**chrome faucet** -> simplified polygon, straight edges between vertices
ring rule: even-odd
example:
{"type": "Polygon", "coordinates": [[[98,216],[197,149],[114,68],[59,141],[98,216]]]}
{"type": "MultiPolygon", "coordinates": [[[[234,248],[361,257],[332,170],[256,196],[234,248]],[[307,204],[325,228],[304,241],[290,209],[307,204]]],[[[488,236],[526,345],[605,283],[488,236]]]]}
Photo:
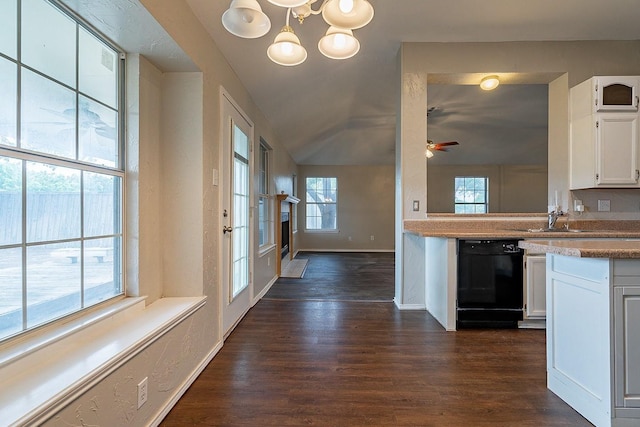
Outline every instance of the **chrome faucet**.
{"type": "Polygon", "coordinates": [[[558,211],[554,210],[548,213],[548,229],[554,229],[558,217],[563,215],[563,211],[558,211]]]}

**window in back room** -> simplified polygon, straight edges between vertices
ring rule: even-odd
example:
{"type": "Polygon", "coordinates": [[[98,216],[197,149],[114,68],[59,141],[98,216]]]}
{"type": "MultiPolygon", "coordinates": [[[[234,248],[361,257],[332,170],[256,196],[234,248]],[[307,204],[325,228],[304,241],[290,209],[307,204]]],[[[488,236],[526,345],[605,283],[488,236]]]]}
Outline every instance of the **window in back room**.
{"type": "Polygon", "coordinates": [[[336,177],[306,177],[306,231],[316,231],[320,232],[324,231],[333,232],[337,231],[337,199],[338,189],[336,177]]]}
{"type": "Polygon", "coordinates": [[[454,188],[454,203],[455,207],[454,211],[456,214],[475,213],[488,213],[488,177],[455,177],[454,188]]]}
{"type": "Polygon", "coordinates": [[[0,295],[0,341],[123,294],[124,290],[122,277],[123,227],[122,199],[124,174],[122,158],[122,59],[118,49],[54,1],[40,0],[3,1],[3,11],[0,17],[0,295]]]}

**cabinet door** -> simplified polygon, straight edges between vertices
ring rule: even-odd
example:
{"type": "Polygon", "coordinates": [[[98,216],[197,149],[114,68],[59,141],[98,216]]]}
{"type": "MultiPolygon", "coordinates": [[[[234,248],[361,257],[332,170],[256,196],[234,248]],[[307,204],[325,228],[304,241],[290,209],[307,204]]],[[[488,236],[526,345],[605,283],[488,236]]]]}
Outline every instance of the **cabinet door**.
{"type": "Polygon", "coordinates": [[[640,408],[640,360],[640,286],[614,287],[615,361],[615,406],[621,408],[640,408]]]}
{"type": "Polygon", "coordinates": [[[594,79],[596,97],[595,110],[599,112],[604,111],[638,111],[638,104],[640,101],[638,97],[638,77],[632,76],[608,76],[606,77],[598,77],[594,79]]]}
{"type": "Polygon", "coordinates": [[[546,259],[545,255],[527,255],[525,258],[525,266],[526,270],[525,279],[525,308],[525,314],[527,318],[536,319],[542,319],[546,318],[546,259]]]}
{"type": "Polygon", "coordinates": [[[600,186],[619,185],[638,186],[637,150],[638,142],[638,115],[633,113],[603,113],[596,116],[596,166],[596,183],[600,186]]]}

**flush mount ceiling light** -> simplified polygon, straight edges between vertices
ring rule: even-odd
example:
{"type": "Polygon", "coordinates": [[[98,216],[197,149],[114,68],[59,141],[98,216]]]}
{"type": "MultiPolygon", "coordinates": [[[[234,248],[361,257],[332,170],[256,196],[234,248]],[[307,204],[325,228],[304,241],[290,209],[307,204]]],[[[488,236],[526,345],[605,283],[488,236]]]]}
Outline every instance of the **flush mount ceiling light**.
{"type": "MultiPolygon", "coordinates": [[[[357,54],[360,48],[360,43],[354,36],[352,30],[360,28],[366,25],[372,20],[374,13],[373,6],[366,0],[324,0],[318,9],[314,10],[311,6],[321,0],[268,0],[271,4],[286,8],[286,14],[285,25],[267,50],[268,57],[275,63],[286,66],[293,66],[304,62],[307,56],[306,50],[301,44],[289,23],[291,15],[302,25],[305,19],[312,15],[321,15],[329,28],[319,42],[318,47],[321,53],[330,59],[347,59],[357,54]]],[[[229,8],[222,16],[222,22],[224,26],[230,33],[243,38],[257,38],[266,34],[271,29],[271,23],[267,15],[263,13],[257,0],[233,0],[229,8]]]]}
{"type": "Polygon", "coordinates": [[[492,90],[496,88],[499,84],[500,83],[499,78],[497,75],[490,75],[492,76],[487,76],[482,79],[480,83],[480,85],[481,89],[486,90],[492,90]]]}

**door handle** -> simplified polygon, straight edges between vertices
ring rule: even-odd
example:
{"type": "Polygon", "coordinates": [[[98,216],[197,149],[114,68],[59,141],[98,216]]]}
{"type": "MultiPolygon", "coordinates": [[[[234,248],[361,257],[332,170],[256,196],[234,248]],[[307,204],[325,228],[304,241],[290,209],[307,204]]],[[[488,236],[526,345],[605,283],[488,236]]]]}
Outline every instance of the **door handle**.
{"type": "Polygon", "coordinates": [[[228,231],[229,233],[233,231],[233,228],[229,226],[223,226],[223,234],[226,234],[228,231]]]}

